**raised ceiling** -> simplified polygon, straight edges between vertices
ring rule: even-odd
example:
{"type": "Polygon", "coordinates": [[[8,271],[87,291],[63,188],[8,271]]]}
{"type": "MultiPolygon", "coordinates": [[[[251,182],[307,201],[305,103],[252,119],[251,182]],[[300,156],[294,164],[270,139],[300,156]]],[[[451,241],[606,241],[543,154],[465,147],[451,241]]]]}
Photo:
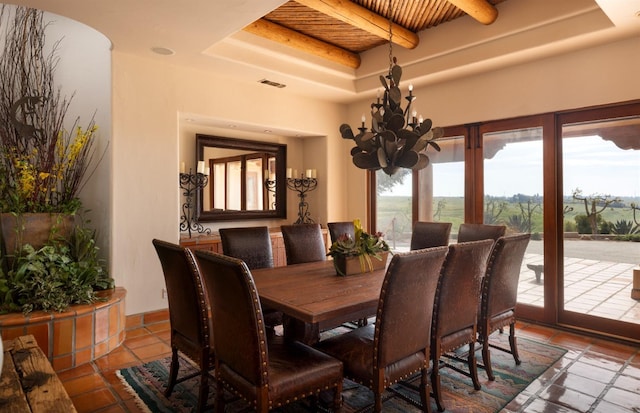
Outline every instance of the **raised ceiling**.
{"type": "MultiPolygon", "coordinates": [[[[38,8],[82,22],[101,32],[112,42],[114,53],[128,54],[157,61],[161,64],[179,65],[214,73],[221,79],[228,78],[254,85],[262,79],[287,85],[284,89],[273,89],[274,93],[291,93],[343,103],[374,96],[379,85],[378,76],[388,68],[388,50],[385,39],[371,49],[363,51],[365,37],[375,42],[370,35],[362,34],[363,44],[359,46],[342,45],[357,53],[361,61],[360,66],[356,69],[248,32],[245,28],[269,15],[273,17],[292,5],[286,0],[100,0],[96,1],[76,0],[12,0],[13,4],[38,8]],[[174,55],[159,55],[152,52],[152,47],[164,47],[174,51],[174,55]]],[[[496,20],[488,25],[452,6],[454,0],[393,0],[393,10],[407,10],[417,16],[429,6],[418,6],[420,1],[430,4],[446,22],[417,31],[419,43],[413,50],[395,45],[393,52],[404,70],[403,80],[419,87],[577,50],[627,37],[640,35],[640,0],[526,0],[488,1],[498,12],[496,20]]],[[[385,17],[385,1],[358,0],[358,5],[377,4],[376,14],[385,17]]],[[[396,23],[403,23],[404,17],[392,17],[396,23]]],[[[312,0],[317,3],[329,0],[312,0]]]]}
{"type": "Polygon", "coordinates": [[[413,50],[419,43],[419,32],[456,19],[468,14],[483,24],[492,24],[499,15],[495,5],[507,0],[352,0],[291,0],[246,27],[246,31],[353,68],[358,68],[361,62],[359,54],[385,44],[391,41],[399,46],[413,50]]]}

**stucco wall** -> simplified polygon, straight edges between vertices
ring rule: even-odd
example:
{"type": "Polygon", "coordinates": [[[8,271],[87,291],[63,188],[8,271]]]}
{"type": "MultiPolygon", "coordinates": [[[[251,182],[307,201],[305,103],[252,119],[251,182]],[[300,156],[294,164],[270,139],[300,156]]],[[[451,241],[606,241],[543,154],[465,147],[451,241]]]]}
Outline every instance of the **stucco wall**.
{"type": "MultiPolygon", "coordinates": [[[[326,167],[329,157],[324,141],[338,139],[337,126],[344,121],[344,106],[290,95],[286,91],[266,89],[260,84],[245,84],[214,77],[206,72],[159,64],[150,60],[113,52],[113,147],[114,215],[112,237],[112,268],[119,285],[127,288],[127,313],[132,314],[166,307],[166,300],[160,297],[164,282],[161,269],[151,243],[154,237],[177,243],[181,199],[178,183],[179,161],[193,162],[193,132],[224,134],[230,137],[262,138],[230,130],[180,125],[179,112],[193,113],[220,118],[237,119],[255,124],[326,134],[327,138],[309,138],[307,145],[299,139],[288,138],[288,165],[301,171],[305,167],[317,168],[321,188],[310,196],[311,212],[325,223],[328,217],[326,191],[345,192],[340,182],[332,182],[328,188],[326,167]]],[[[289,192],[289,214],[286,223],[296,220],[295,197],[289,192]]],[[[253,225],[259,222],[225,223],[225,225],[253,225]]],[[[283,222],[267,222],[274,227],[283,222]]],[[[221,225],[210,225],[214,230],[221,225]]]]}

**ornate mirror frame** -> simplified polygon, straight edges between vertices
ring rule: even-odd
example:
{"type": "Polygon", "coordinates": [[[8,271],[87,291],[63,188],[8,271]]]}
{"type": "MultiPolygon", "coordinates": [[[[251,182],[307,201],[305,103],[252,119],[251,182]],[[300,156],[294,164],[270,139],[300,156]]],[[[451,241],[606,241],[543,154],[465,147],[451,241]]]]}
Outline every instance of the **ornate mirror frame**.
{"type": "Polygon", "coordinates": [[[231,138],[200,134],[196,134],[196,161],[204,161],[204,151],[206,147],[211,147],[273,153],[276,159],[276,182],[275,187],[277,198],[275,209],[267,210],[233,211],[203,211],[203,189],[198,190],[196,194],[196,217],[199,222],[260,219],[286,219],[286,144],[282,144],[231,138]]]}

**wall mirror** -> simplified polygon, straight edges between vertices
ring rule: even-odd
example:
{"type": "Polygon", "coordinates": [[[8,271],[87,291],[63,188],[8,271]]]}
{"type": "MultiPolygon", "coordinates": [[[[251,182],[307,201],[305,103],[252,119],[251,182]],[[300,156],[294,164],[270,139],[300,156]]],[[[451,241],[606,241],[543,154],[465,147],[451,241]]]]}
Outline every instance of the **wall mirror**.
{"type": "Polygon", "coordinates": [[[266,219],[286,218],[286,145],[274,143],[196,134],[196,161],[204,161],[209,170],[209,183],[196,194],[197,221],[204,222],[228,220],[266,219]]]}

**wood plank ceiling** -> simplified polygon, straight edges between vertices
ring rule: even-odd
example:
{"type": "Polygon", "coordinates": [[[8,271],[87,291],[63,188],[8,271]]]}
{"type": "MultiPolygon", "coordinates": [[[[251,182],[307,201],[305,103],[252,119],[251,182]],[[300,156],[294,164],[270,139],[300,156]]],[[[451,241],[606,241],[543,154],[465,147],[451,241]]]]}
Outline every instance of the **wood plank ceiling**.
{"type": "Polygon", "coordinates": [[[448,22],[468,14],[482,24],[491,24],[497,17],[499,11],[493,6],[507,0],[311,0],[291,0],[245,28],[246,31],[356,69],[360,64],[360,53],[384,44],[388,43],[390,26],[393,43],[409,49],[416,47],[419,41],[418,33],[429,28],[448,22]]]}

